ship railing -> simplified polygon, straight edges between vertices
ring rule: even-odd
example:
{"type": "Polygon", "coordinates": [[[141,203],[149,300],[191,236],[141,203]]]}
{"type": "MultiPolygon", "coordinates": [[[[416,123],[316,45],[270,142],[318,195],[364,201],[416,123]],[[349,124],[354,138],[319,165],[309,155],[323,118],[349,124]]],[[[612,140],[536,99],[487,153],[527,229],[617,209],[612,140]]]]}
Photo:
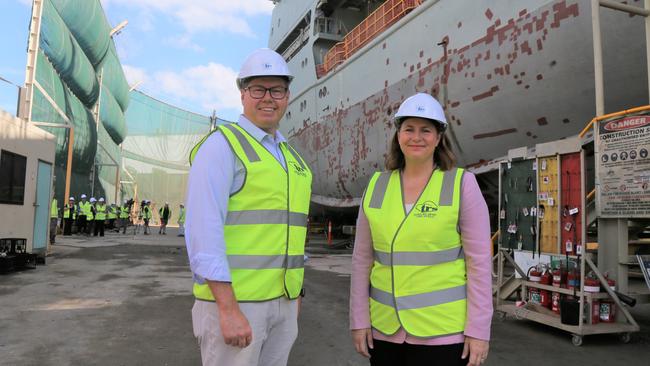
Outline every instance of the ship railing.
{"type": "Polygon", "coordinates": [[[404,16],[421,4],[425,0],[389,0],[385,2],[348,33],[346,35],[343,40],[332,47],[326,54],[322,65],[323,75],[327,73],[340,64],[365,45],[404,16]]]}
{"type": "Polygon", "coordinates": [[[309,26],[305,27],[307,28],[302,29],[300,33],[296,38],[287,48],[282,54],[286,61],[289,61],[296,54],[298,50],[302,48],[309,38],[309,26]]]}

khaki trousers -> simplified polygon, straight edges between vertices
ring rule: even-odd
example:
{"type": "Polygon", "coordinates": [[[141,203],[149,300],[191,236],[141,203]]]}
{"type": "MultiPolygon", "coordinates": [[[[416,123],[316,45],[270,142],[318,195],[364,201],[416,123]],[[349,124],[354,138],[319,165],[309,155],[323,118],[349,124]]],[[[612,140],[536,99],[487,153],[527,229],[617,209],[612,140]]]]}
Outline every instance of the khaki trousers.
{"type": "Polygon", "coordinates": [[[233,347],[225,344],[220,328],[218,308],[214,302],[196,300],[192,310],[193,329],[200,345],[202,362],[203,366],[286,366],[290,351],[298,333],[297,321],[298,311],[297,301],[281,298],[264,302],[250,303],[239,303],[239,307],[248,320],[252,330],[252,342],[248,347],[244,348],[233,347]]]}

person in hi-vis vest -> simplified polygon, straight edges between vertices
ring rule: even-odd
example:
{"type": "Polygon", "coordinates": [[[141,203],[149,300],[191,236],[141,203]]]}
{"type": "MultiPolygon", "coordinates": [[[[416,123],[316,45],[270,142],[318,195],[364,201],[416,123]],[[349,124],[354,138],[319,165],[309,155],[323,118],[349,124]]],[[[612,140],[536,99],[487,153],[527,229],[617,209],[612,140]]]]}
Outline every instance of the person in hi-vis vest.
{"type": "Polygon", "coordinates": [[[303,295],[304,251],[307,218],[310,199],[312,174],[306,163],[278,130],[280,120],[287,109],[291,74],[283,57],[270,49],[258,49],[244,61],[237,79],[244,111],[237,123],[221,125],[197,145],[190,154],[191,167],[186,201],[187,211],[185,237],[194,282],[193,292],[196,299],[192,312],[194,334],[199,340],[203,365],[286,366],[291,348],[297,336],[298,299],[303,295]]]}
{"type": "Polygon", "coordinates": [[[455,159],[445,132],[447,124],[443,109],[437,100],[425,93],[418,93],[406,99],[400,106],[395,116],[395,132],[386,162],[386,171],[373,174],[364,194],[358,216],[353,256],[350,296],[350,325],[354,345],[358,353],[370,358],[371,365],[458,365],[481,365],[488,355],[492,311],[490,232],[488,209],[474,175],[455,166],[455,159]]]}

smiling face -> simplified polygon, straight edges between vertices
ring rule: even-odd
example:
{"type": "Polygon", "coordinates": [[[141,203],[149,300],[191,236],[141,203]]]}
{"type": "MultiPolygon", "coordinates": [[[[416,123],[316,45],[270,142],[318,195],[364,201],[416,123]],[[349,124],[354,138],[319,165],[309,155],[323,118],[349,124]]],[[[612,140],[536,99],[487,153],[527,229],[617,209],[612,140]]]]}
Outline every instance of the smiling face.
{"type": "Polygon", "coordinates": [[[414,162],[429,161],[433,162],[434,152],[440,141],[442,136],[435,127],[434,123],[429,120],[415,117],[411,117],[406,119],[402,122],[397,135],[400,148],[407,163],[410,161],[414,162]]]}
{"type": "Polygon", "coordinates": [[[245,117],[247,118],[258,127],[268,133],[274,134],[278,127],[280,119],[283,117],[288,105],[289,93],[280,99],[273,99],[268,90],[261,99],[256,99],[251,96],[248,88],[257,87],[270,88],[281,87],[288,88],[288,83],[284,78],[278,77],[258,77],[251,80],[247,83],[246,88],[240,90],[242,103],[245,117]]]}

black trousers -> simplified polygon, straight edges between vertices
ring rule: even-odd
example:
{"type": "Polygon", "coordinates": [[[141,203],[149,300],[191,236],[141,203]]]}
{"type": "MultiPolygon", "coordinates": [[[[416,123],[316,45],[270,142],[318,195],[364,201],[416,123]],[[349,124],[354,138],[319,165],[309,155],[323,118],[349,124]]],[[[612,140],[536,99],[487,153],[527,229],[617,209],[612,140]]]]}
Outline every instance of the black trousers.
{"type": "Polygon", "coordinates": [[[94,220],[94,236],[97,236],[99,232],[99,236],[103,237],[104,235],[104,227],[105,221],[103,220],[94,220]]]}
{"type": "Polygon", "coordinates": [[[404,366],[427,366],[431,365],[442,366],[466,366],[469,360],[469,356],[465,359],[461,359],[464,343],[448,345],[431,346],[427,345],[416,345],[405,343],[399,344],[373,339],[374,348],[369,350],[371,355],[370,362],[371,366],[391,366],[395,365],[404,366]]]}
{"type": "Polygon", "coordinates": [[[64,236],[68,236],[71,235],[72,231],[73,219],[71,218],[66,218],[62,221],[64,221],[63,234],[64,236]]]}
{"type": "Polygon", "coordinates": [[[82,234],[86,232],[87,218],[87,216],[85,215],[79,215],[77,219],[78,222],[77,227],[78,227],[77,234],[82,234]]]}

